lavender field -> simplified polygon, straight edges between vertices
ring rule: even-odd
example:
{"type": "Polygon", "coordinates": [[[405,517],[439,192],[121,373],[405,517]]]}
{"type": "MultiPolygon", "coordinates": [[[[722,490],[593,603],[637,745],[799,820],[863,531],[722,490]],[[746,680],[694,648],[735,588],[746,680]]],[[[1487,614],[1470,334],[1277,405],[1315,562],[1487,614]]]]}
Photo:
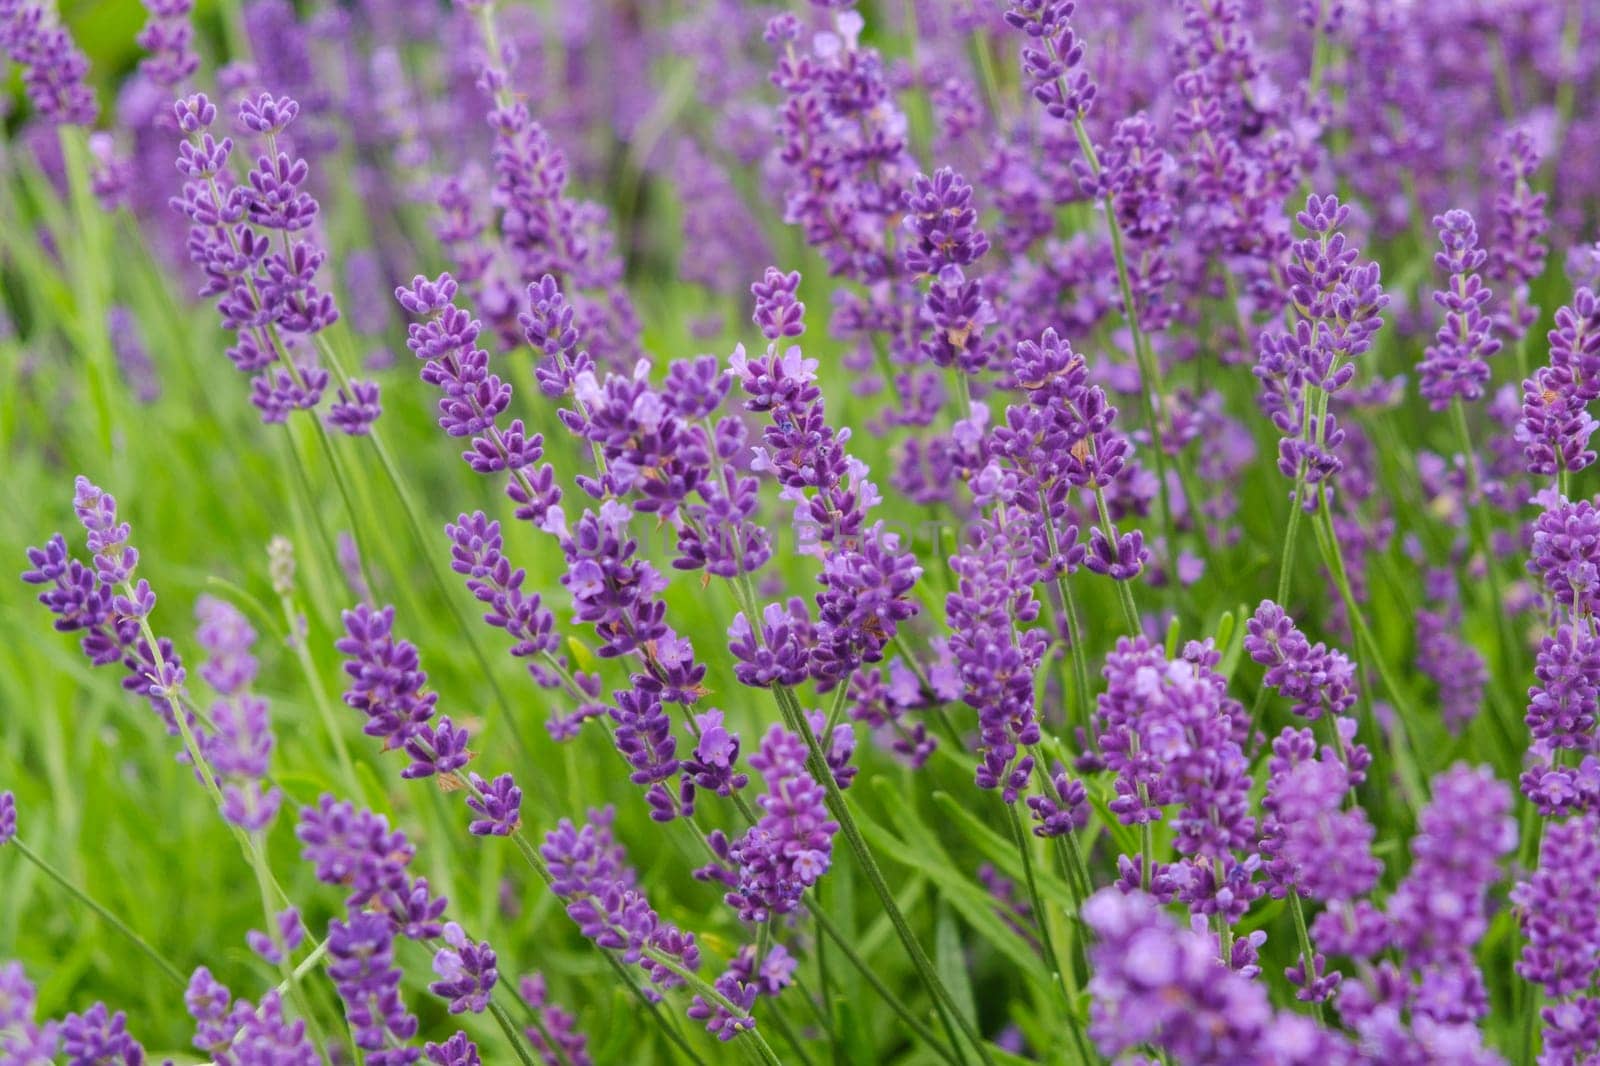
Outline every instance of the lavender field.
{"type": "Polygon", "coordinates": [[[637,1064],[1315,1066],[1600,1064],[1600,527],[1593,406],[1600,381],[1600,0],[0,0],[0,444],[0,1045],[0,1066],[637,1064]]]}

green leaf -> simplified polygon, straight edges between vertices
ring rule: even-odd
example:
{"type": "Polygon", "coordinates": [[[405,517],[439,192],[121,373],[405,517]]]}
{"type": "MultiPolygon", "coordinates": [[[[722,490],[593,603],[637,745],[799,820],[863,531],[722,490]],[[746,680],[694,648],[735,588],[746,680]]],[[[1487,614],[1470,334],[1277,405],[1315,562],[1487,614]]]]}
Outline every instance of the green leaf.
{"type": "MultiPolygon", "coordinates": [[[[921,873],[940,890],[942,897],[959,912],[966,924],[1012,961],[1029,980],[1049,986],[1050,979],[1042,961],[1029,944],[1016,934],[996,913],[992,895],[982,886],[958,873],[963,868],[946,853],[931,830],[919,821],[908,805],[900,804],[898,813],[918,830],[915,845],[911,844],[858,809],[854,813],[866,837],[877,852],[921,873]]],[[[875,790],[895,795],[892,789],[884,790],[882,777],[872,780],[875,790]]]]}
{"type": "Polygon", "coordinates": [[[941,902],[937,909],[935,932],[935,962],[940,976],[961,1014],[977,1028],[977,1014],[964,947],[952,912],[941,902]]]}
{"type": "MultiPolygon", "coordinates": [[[[1010,879],[1020,882],[1024,876],[1023,866],[1013,841],[990,828],[948,793],[938,791],[933,794],[934,800],[953,820],[975,846],[1010,879]]],[[[1054,868],[1043,863],[1035,865],[1035,877],[1042,894],[1059,904],[1070,914],[1075,911],[1075,901],[1066,884],[1054,874],[1054,868]]]]}

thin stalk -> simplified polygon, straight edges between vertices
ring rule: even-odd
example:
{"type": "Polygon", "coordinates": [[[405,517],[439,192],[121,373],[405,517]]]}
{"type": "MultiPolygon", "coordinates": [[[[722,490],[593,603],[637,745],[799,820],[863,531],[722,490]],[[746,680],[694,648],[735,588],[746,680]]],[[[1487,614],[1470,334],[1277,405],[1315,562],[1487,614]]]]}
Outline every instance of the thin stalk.
{"type": "MultiPolygon", "coordinates": [[[[527,1044],[527,1036],[519,1031],[503,1008],[491,998],[487,1008],[512,1047],[523,1066],[538,1066],[527,1044]]],[[[546,1039],[547,1046],[554,1051],[558,1049],[558,1045],[550,1041],[547,1034],[546,1039]]],[[[558,1052],[559,1058],[564,1061],[566,1057],[558,1052]]]]}
{"type": "Polygon", "coordinates": [[[1420,780],[1413,760],[1405,750],[1410,729],[1419,720],[1407,694],[1401,689],[1390,672],[1375,638],[1353,594],[1327,504],[1318,507],[1317,516],[1321,520],[1319,544],[1359,641],[1365,645],[1368,657],[1394,704],[1398,727],[1390,732],[1390,744],[1400,778],[1402,792],[1412,810],[1419,809],[1425,794],[1425,788],[1420,780]]]}
{"type": "Polygon", "coordinates": [[[1478,498],[1481,491],[1481,477],[1463,400],[1457,395],[1452,402],[1452,415],[1466,465],[1468,496],[1466,504],[1472,520],[1472,528],[1478,542],[1478,549],[1483,555],[1488,585],[1505,657],[1509,658],[1516,652],[1516,639],[1510,623],[1510,613],[1506,608],[1503,588],[1493,549],[1492,536],[1487,516],[1478,498]]]}
{"type": "MultiPolygon", "coordinates": [[[[642,950],[644,956],[681,979],[697,994],[736,1018],[750,1016],[697,974],[681,965],[674,956],[647,947],[642,950]]],[[[749,1038],[763,1061],[771,1066],[781,1066],[781,1061],[753,1023],[749,1028],[740,1030],[740,1035],[749,1038]]]]}
{"type": "Polygon", "coordinates": [[[91,406],[96,415],[97,441],[105,453],[113,455],[117,411],[111,397],[111,384],[115,376],[115,364],[107,330],[106,301],[103,285],[107,274],[102,268],[107,256],[103,214],[93,197],[86,132],[72,125],[61,125],[58,133],[75,225],[69,252],[78,323],[78,342],[86,357],[91,406]]]}
{"type": "Polygon", "coordinates": [[[1072,960],[1062,958],[1057,950],[1045,907],[1038,889],[1028,837],[1014,803],[1007,803],[1008,819],[1023,868],[1025,884],[1048,964],[1054,971],[1068,1019],[1068,1026],[1081,1063],[1091,1061],[1074,1007],[1073,998],[1067,982],[1072,960]]]}
{"type": "Polygon", "coordinates": [[[290,959],[291,953],[278,923],[271,895],[271,876],[267,869],[260,833],[252,833],[247,838],[249,842],[249,859],[258,884],[263,911],[266,918],[267,934],[277,957],[276,964],[283,984],[288,985],[288,993],[305,1022],[309,1037],[319,1053],[326,1058],[327,1040],[306,999],[303,988],[294,981],[290,959]]]}
{"type": "MultiPolygon", "coordinates": [[[[400,503],[410,532],[426,562],[431,576],[461,630],[486,682],[491,690],[519,756],[524,762],[531,761],[531,749],[517,724],[511,704],[496,679],[489,659],[477,637],[476,630],[458,604],[435,551],[424,530],[415,499],[403,479],[379,428],[375,424],[368,434],[384,474],[400,503]]],[[[349,377],[338,354],[329,342],[318,334],[319,347],[343,386],[349,387],[349,377]]],[[[335,460],[330,446],[329,451],[330,463],[335,460]]]]}
{"type": "Polygon", "coordinates": [[[915,1036],[952,1066],[959,1066],[959,1060],[911,1010],[882,981],[868,963],[857,953],[853,944],[814,900],[807,898],[805,902],[819,927],[839,948],[841,952],[857,971],[915,1036]]]}
{"type": "Polygon", "coordinates": [[[836,686],[833,703],[828,714],[824,731],[825,736],[831,736],[842,715],[845,705],[848,701],[849,684],[847,680],[841,682],[836,686]]]}
{"type": "MultiPolygon", "coordinates": [[[[1291,888],[1289,895],[1291,912],[1293,916],[1303,962],[1304,974],[1308,983],[1311,979],[1314,956],[1310,940],[1302,902],[1298,891],[1291,888]]],[[[1324,1020],[1324,1013],[1320,1001],[1312,1001],[1313,1016],[1320,1025],[1324,1020]]]]}
{"type": "MultiPolygon", "coordinates": [[[[1086,650],[1083,646],[1083,636],[1075,599],[1066,573],[1058,573],[1055,579],[1057,590],[1062,600],[1073,662],[1076,688],[1074,703],[1078,713],[1074,716],[1076,723],[1082,725],[1087,735],[1092,735],[1089,718],[1088,702],[1090,689],[1086,650]]],[[[1056,533],[1041,495],[1040,511],[1047,549],[1052,559],[1060,557],[1056,533]]]]}
{"type": "Polygon", "coordinates": [[[803,738],[809,750],[812,776],[823,783],[830,809],[839,822],[849,844],[920,977],[933,998],[942,1018],[960,1028],[986,1066],[994,1066],[994,1062],[983,1041],[956,1005],[910,927],[847,804],[827,763],[826,758],[794,694],[786,688],[774,688],[789,728],[803,738]]]}
{"type": "Polygon", "coordinates": [[[55,884],[93,912],[148,957],[161,971],[181,988],[187,988],[188,980],[179,969],[147,941],[106,907],[70,881],[66,876],[25,843],[20,837],[14,837],[8,846],[13,847],[55,884]]]}
{"type": "Polygon", "coordinates": [[[294,606],[290,597],[284,594],[280,599],[296,658],[311,690],[314,704],[325,729],[334,747],[344,785],[349,791],[352,799],[362,795],[348,748],[335,716],[330,698],[311,658],[306,639],[295,634],[295,619],[294,606]]]}

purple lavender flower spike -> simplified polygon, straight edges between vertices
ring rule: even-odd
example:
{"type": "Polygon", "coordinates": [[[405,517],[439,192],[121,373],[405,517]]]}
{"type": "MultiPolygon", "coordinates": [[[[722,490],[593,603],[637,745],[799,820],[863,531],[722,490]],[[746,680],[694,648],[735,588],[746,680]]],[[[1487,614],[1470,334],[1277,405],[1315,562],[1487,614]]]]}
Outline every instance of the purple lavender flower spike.
{"type": "Polygon", "coordinates": [[[1591,290],[1582,287],[1575,292],[1572,302],[1556,311],[1555,328],[1549,332],[1550,362],[1523,382],[1523,408],[1515,429],[1515,438],[1522,445],[1525,469],[1534,475],[1555,476],[1584,469],[1595,461],[1595,453],[1588,445],[1597,425],[1587,406],[1600,395],[1600,302],[1591,290]]]}
{"type": "Polygon", "coordinates": [[[126,1014],[121,1011],[111,1014],[104,1004],[97,1002],[82,1014],[69,1014],[62,1021],[58,1030],[60,1050],[75,1066],[89,1066],[96,1063],[119,1063],[128,1066],[141,1066],[145,1061],[145,1051],[126,1029],[126,1014]]]}
{"type": "Polygon", "coordinates": [[[1337,394],[1354,379],[1356,359],[1370,349],[1389,299],[1381,287],[1378,263],[1363,260],[1341,231],[1350,220],[1350,208],[1336,197],[1312,195],[1295,219],[1309,236],[1292,244],[1292,256],[1283,273],[1289,304],[1294,313],[1292,328],[1263,334],[1259,341],[1259,356],[1254,372],[1261,384],[1259,403],[1280,433],[1279,468],[1284,476],[1309,487],[1297,504],[1311,512],[1331,489],[1329,482],[1345,466],[1338,449],[1345,435],[1332,412],[1317,418],[1310,412],[1315,393],[1337,394]]]}
{"type": "Polygon", "coordinates": [[[763,814],[741,839],[731,842],[720,832],[713,833],[710,843],[720,862],[695,872],[698,879],[722,881],[732,889],[724,898],[745,921],[756,923],[795,910],[804,891],[819,880],[831,864],[832,839],[839,825],[828,816],[824,791],[805,768],[806,747],[799,737],[774,724],[763,738],[758,751],[750,757],[751,767],[761,773],[766,791],[756,801],[763,814]]]}
{"type": "Polygon", "coordinates": [[[1477,246],[1477,233],[1473,217],[1466,211],[1452,210],[1432,220],[1444,249],[1435,255],[1435,266],[1451,275],[1449,288],[1435,292],[1432,299],[1446,314],[1433,344],[1429,346],[1418,369],[1421,392],[1435,412],[1445,410],[1455,396],[1470,402],[1482,398],[1490,373],[1487,359],[1501,349],[1500,341],[1492,335],[1491,319],[1484,309],[1491,296],[1477,273],[1489,256],[1477,246]]]}
{"type": "Polygon", "coordinates": [[[444,927],[443,938],[447,946],[439,949],[434,956],[433,969],[440,979],[429,985],[429,991],[449,1001],[449,1013],[480,1013],[487,1008],[491,992],[498,981],[495,953],[487,942],[472,942],[456,922],[447,922],[444,927]]]}
{"type": "Polygon", "coordinates": [[[343,920],[330,921],[326,943],[330,960],[327,970],[339,994],[357,1047],[367,1052],[382,1052],[393,1040],[401,1045],[388,1061],[394,1066],[419,1060],[422,1049],[403,1046],[416,1035],[418,1020],[406,1009],[399,992],[401,973],[393,959],[393,933],[389,919],[379,913],[356,911],[343,920]]]}
{"type": "Polygon", "coordinates": [[[1304,1015],[1272,1010],[1263,986],[1227,969],[1215,958],[1215,947],[1205,936],[1179,928],[1145,893],[1126,894],[1104,888],[1083,905],[1083,919],[1097,937],[1089,956],[1092,968],[1089,1036],[1104,1055],[1116,1056],[1147,1044],[1163,1051],[1176,1062],[1273,1062],[1302,1065],[1355,1061],[1354,1050],[1344,1036],[1321,1028],[1304,1015]]]}
{"type": "Polygon", "coordinates": [[[601,947],[621,952],[622,962],[641,965],[653,987],[645,991],[653,999],[684,982],[655,956],[673,958],[680,967],[692,971],[699,969],[700,955],[694,936],[661,919],[641,891],[634,887],[636,878],[610,831],[611,812],[591,812],[591,820],[580,830],[565,818],[547,834],[539,852],[551,871],[553,890],[567,902],[567,914],[578,924],[581,932],[601,947]]]}
{"type": "Polygon", "coordinates": [[[144,0],[150,17],[134,41],[148,54],[140,63],[140,70],[154,83],[170,93],[195,74],[199,66],[199,58],[194,48],[194,30],[190,20],[194,0],[144,0]]]}
{"type": "Polygon", "coordinates": [[[1273,896],[1280,898],[1292,890],[1304,897],[1325,902],[1361,899],[1371,891],[1381,872],[1381,863],[1370,854],[1374,831],[1361,807],[1344,807],[1345,800],[1362,775],[1327,746],[1319,749],[1310,730],[1287,728],[1273,741],[1260,847],[1273,896]]]}
{"type": "Polygon", "coordinates": [[[424,1054],[428,1062],[438,1066],[481,1066],[481,1058],[476,1046],[464,1033],[458,1032],[444,1043],[427,1043],[424,1047],[424,1054]]]}
{"type": "MultiPolygon", "coordinates": [[[[316,200],[304,188],[310,172],[306,161],[281,151],[278,139],[300,112],[295,100],[263,94],[242,101],[237,114],[240,131],[261,138],[262,150],[242,185],[231,178],[228,164],[235,144],[229,136],[218,141],[209,131],[217,110],[202,93],[175,102],[172,116],[188,139],[180,145],[178,168],[187,180],[170,205],[189,219],[188,256],[205,276],[200,295],[216,298],[223,327],[238,338],[226,354],[240,371],[252,374],[251,399],[267,422],[283,422],[292,410],[316,408],[328,383],[328,373],[302,352],[313,336],[339,318],[332,298],[315,280],[327,254],[304,235],[320,210],[316,200]]],[[[378,404],[374,387],[367,385],[342,399],[335,424],[346,429],[368,426],[378,404]]]]}
{"type": "Polygon", "coordinates": [[[0,1041],[0,1051],[20,1065],[52,1062],[57,1049],[58,1027],[54,1022],[35,1023],[37,991],[20,963],[8,962],[0,965],[0,1029],[8,1033],[0,1041]]]}
{"type": "Polygon", "coordinates": [[[1293,713],[1313,721],[1327,714],[1338,715],[1346,713],[1355,703],[1357,697],[1355,665],[1343,653],[1328,648],[1320,642],[1313,646],[1280,607],[1265,599],[1246,625],[1244,648],[1254,661],[1266,667],[1263,682],[1294,702],[1293,713]]]}
{"type": "Polygon", "coordinates": [[[1546,194],[1533,191],[1532,181],[1542,161],[1529,130],[1517,127],[1503,137],[1494,158],[1494,167],[1501,183],[1495,194],[1487,274],[1510,300],[1507,306],[1496,311],[1496,323],[1513,341],[1522,338],[1538,317],[1538,308],[1528,302],[1528,284],[1542,273],[1548,249],[1540,242],[1550,223],[1546,215],[1546,194]]]}
{"type": "Polygon", "coordinates": [[[1083,64],[1086,49],[1069,22],[1076,7],[1074,0],[1014,0],[1004,14],[1006,22],[1023,32],[1028,39],[1022,50],[1022,68],[1033,95],[1052,117],[1072,122],[1081,120],[1088,112],[1098,89],[1083,64]]]}
{"type": "Polygon", "coordinates": [[[475,794],[468,794],[467,805],[478,817],[470,822],[469,831],[475,835],[509,836],[519,828],[522,792],[515,784],[510,774],[501,774],[488,782],[474,773],[468,776],[475,794]]]}
{"type": "Polygon", "coordinates": [[[22,81],[29,100],[40,118],[49,125],[74,125],[89,127],[95,123],[98,107],[93,90],[85,83],[90,67],[89,60],[60,22],[52,4],[11,1],[6,8],[0,8],[0,44],[12,61],[23,68],[22,81]]]}
{"type": "Polygon", "coordinates": [[[1529,573],[1538,576],[1560,614],[1572,620],[1587,619],[1600,603],[1600,509],[1587,500],[1571,502],[1564,499],[1535,519],[1527,567],[1529,573]]]}
{"type": "Polygon", "coordinates": [[[547,1066],[559,1066],[563,1061],[571,1066],[593,1066],[586,1035],[576,1027],[576,1018],[565,1008],[551,1001],[547,984],[543,974],[535,973],[522,978],[519,985],[522,996],[539,1015],[543,1027],[529,1027],[525,1032],[533,1048],[547,1066]]]}
{"type": "Polygon", "coordinates": [[[0,793],[0,846],[11,842],[17,834],[17,809],[14,793],[8,789],[0,793]]]}
{"type": "Polygon", "coordinates": [[[343,697],[346,704],[367,716],[366,734],[383,740],[385,750],[404,747],[432,718],[438,695],[423,690],[427,680],[415,645],[393,636],[394,607],[379,609],[364,604],[342,614],[346,633],[334,647],[348,658],[343,667],[352,684],[343,697]]]}
{"type": "MultiPolygon", "coordinates": [[[[174,711],[186,676],[180,659],[169,640],[159,636],[154,650],[145,639],[139,621],[153,610],[157,598],[146,581],[132,583],[139,552],[131,546],[129,524],[119,521],[115,499],[81,476],[77,481],[74,504],[88,535],[93,568],[73,558],[59,532],[42,547],[28,548],[29,569],[21,575],[24,582],[45,587],[37,600],[57,616],[55,627],[60,632],[83,632],[80,647],[93,666],[122,662],[127,674],[123,681],[124,689],[145,698],[161,717],[170,735],[180,735],[174,711]],[[103,578],[116,579],[120,588],[103,578]]],[[[198,731],[198,721],[188,723],[198,731]]]]}

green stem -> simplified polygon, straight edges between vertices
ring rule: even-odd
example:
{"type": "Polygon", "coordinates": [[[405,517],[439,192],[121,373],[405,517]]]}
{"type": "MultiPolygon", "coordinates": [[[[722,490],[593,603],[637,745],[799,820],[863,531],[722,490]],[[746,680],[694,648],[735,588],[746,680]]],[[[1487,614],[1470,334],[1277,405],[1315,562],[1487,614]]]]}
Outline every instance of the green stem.
{"type": "Polygon", "coordinates": [[[107,908],[74,884],[62,873],[18,837],[14,837],[9,844],[13,847],[46,876],[80,903],[87,907],[142,952],[159,967],[161,971],[181,988],[187,988],[188,980],[180,970],[147,941],[107,908]]]}
{"type": "Polygon", "coordinates": [[[684,981],[694,992],[728,1013],[735,1018],[751,1018],[751,1027],[740,1029],[740,1035],[750,1038],[763,1061],[774,1066],[780,1066],[781,1061],[753,1023],[754,1019],[695,973],[685,967],[672,955],[647,947],[643,951],[644,956],[684,981]]]}
{"type": "Polygon", "coordinates": [[[1325,500],[1316,512],[1321,523],[1319,541],[1325,563],[1332,575],[1358,640],[1365,645],[1367,655],[1390,697],[1396,713],[1396,724],[1389,734],[1390,749],[1399,773],[1402,793],[1413,811],[1418,810],[1425,796],[1425,789],[1407,746],[1407,739],[1419,720],[1408,696],[1394,679],[1360,607],[1354,596],[1327,504],[1325,500]]]}
{"type": "Polygon", "coordinates": [[[915,1036],[952,1066],[959,1066],[959,1061],[925,1024],[916,1017],[910,1010],[877,975],[870,965],[859,955],[850,939],[837,927],[823,909],[808,898],[805,902],[818,926],[866,981],[915,1036]]]}
{"type": "Polygon", "coordinates": [[[1066,1011],[1068,1026],[1081,1063],[1091,1061],[1074,1005],[1072,993],[1068,986],[1068,977],[1072,963],[1070,959],[1063,959],[1057,951],[1046,910],[1038,888],[1028,835],[1023,825],[1015,803],[1005,803],[1012,834],[1022,865],[1026,889],[1040,935],[1047,964],[1054,972],[1066,1011]]]}
{"type": "Polygon", "coordinates": [[[824,735],[830,737],[842,716],[843,710],[848,700],[849,685],[848,679],[838,683],[835,689],[834,699],[826,720],[824,735]]]}
{"type": "Polygon", "coordinates": [[[830,809],[840,825],[850,846],[918,973],[945,1021],[960,1028],[986,1066],[994,1066],[994,1062],[981,1038],[958,1008],[911,929],[846,802],[828,765],[826,758],[794,694],[786,688],[778,687],[773,689],[790,729],[802,737],[809,750],[812,776],[823,783],[830,809]]]}
{"type": "Polygon", "coordinates": [[[291,954],[278,923],[271,891],[272,878],[266,867],[266,859],[262,850],[260,833],[247,835],[249,860],[256,877],[267,928],[267,934],[276,954],[281,983],[288,986],[288,993],[305,1022],[310,1039],[320,1054],[326,1059],[327,1041],[305,995],[303,987],[294,980],[290,959],[291,954]]]}
{"type": "Polygon", "coordinates": [[[343,782],[353,799],[359,798],[362,794],[346,742],[332,707],[331,700],[311,658],[306,639],[295,633],[295,610],[291,598],[286,595],[279,598],[290,633],[290,640],[298,663],[312,692],[313,702],[334,747],[343,782]]]}
{"type": "MultiPolygon", "coordinates": [[[[514,1024],[502,1006],[490,998],[487,1009],[509,1042],[523,1066],[538,1066],[527,1044],[527,1038],[514,1024]]],[[[549,1035],[545,1034],[546,1045],[557,1054],[559,1061],[566,1061],[566,1056],[559,1051],[559,1046],[549,1039],[549,1035]]]]}
{"type": "MultiPolygon", "coordinates": [[[[1293,916],[1302,957],[1305,977],[1308,985],[1313,975],[1314,955],[1310,940],[1302,902],[1299,892],[1291,888],[1289,895],[1291,912],[1293,916]]],[[[1324,1013],[1320,1001],[1313,1001],[1311,1005],[1315,1020],[1320,1024],[1324,1021],[1324,1013]]]]}

